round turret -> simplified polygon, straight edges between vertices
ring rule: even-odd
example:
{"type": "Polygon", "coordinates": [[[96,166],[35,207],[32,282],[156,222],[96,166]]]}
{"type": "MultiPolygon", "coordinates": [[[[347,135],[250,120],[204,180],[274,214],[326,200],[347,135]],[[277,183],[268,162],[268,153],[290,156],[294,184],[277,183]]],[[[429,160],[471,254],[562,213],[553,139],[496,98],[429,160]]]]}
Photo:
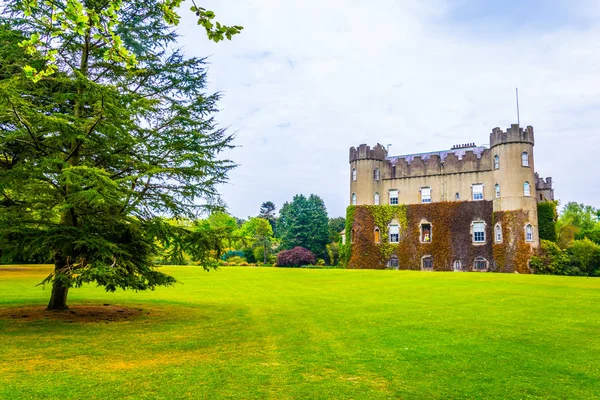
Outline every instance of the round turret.
{"type": "Polygon", "coordinates": [[[387,151],[382,145],[378,144],[372,149],[367,144],[361,144],[358,148],[350,147],[350,204],[363,205],[372,205],[378,203],[377,194],[382,197],[381,191],[383,174],[387,156],[387,151]]]}
{"type": "Polygon", "coordinates": [[[493,207],[494,211],[506,211],[523,210],[529,213],[529,222],[533,227],[533,247],[537,247],[539,243],[536,194],[535,189],[535,175],[533,150],[534,144],[534,137],[533,128],[529,125],[525,130],[514,124],[505,132],[495,127],[490,135],[490,140],[493,174],[493,188],[494,194],[493,207]]]}

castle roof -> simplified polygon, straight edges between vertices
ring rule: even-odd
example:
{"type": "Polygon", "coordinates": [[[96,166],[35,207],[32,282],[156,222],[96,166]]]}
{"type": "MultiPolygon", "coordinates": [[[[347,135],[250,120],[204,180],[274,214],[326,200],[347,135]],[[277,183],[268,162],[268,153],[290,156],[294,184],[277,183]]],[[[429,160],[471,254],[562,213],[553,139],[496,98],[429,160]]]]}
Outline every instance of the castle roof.
{"type": "Polygon", "coordinates": [[[453,149],[411,154],[394,156],[388,156],[387,159],[389,161],[393,164],[397,163],[398,159],[405,159],[409,165],[416,157],[420,157],[423,161],[427,161],[431,156],[436,155],[440,157],[440,161],[444,161],[447,156],[452,153],[456,155],[459,160],[461,160],[468,150],[472,152],[478,157],[476,158],[481,158],[482,153],[488,148],[484,146],[468,146],[470,147],[453,148],[453,149]]]}

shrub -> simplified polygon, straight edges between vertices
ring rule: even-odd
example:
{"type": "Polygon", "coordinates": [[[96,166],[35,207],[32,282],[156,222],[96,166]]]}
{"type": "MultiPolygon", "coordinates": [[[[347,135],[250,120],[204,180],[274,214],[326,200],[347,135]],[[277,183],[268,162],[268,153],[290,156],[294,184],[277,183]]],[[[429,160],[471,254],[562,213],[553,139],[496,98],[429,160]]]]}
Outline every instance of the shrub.
{"type": "Polygon", "coordinates": [[[229,265],[241,265],[241,263],[245,262],[247,263],[246,259],[243,258],[238,256],[234,256],[228,259],[229,265]]]}
{"type": "Polygon", "coordinates": [[[275,266],[277,262],[277,255],[270,255],[268,258],[268,264],[275,266]]]}
{"type": "Polygon", "coordinates": [[[247,262],[243,261],[244,262],[241,262],[237,265],[242,266],[247,266],[251,265],[247,262]]]}
{"type": "Polygon", "coordinates": [[[319,266],[325,266],[325,261],[322,259],[318,259],[316,265],[319,266]]]}
{"type": "Polygon", "coordinates": [[[229,261],[230,258],[234,257],[238,257],[243,258],[244,256],[244,252],[239,250],[229,250],[221,256],[221,260],[225,261],[229,261]]]}
{"type": "Polygon", "coordinates": [[[277,265],[283,267],[299,267],[303,265],[315,263],[315,257],[313,253],[309,250],[305,248],[301,247],[296,247],[292,249],[280,252],[277,257],[277,265]]]}
{"type": "Polygon", "coordinates": [[[589,276],[600,275],[600,246],[587,238],[580,240],[575,240],[571,246],[567,251],[570,257],[572,266],[579,269],[580,274],[589,276]]]}
{"type": "Polygon", "coordinates": [[[560,249],[557,244],[551,241],[542,239],[541,241],[540,248],[537,254],[530,259],[530,267],[533,269],[534,273],[541,274],[572,275],[573,272],[570,267],[569,262],[569,258],[566,252],[560,249]]]}

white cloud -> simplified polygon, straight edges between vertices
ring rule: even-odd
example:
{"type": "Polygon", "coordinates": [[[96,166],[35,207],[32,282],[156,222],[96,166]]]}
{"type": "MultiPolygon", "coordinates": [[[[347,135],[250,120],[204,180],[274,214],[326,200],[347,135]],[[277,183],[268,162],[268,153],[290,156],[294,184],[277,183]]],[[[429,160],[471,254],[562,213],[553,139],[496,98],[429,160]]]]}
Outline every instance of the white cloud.
{"type": "MultiPolygon", "coordinates": [[[[564,201],[576,200],[600,206],[600,185],[594,184],[594,177],[600,170],[595,161],[600,149],[596,128],[600,107],[600,54],[596,51],[600,33],[600,24],[583,27],[564,25],[536,31],[526,27],[504,33],[499,22],[497,34],[481,35],[464,23],[446,19],[453,2],[445,1],[320,1],[294,2],[247,0],[226,3],[209,0],[203,5],[215,11],[220,22],[244,25],[244,31],[231,42],[211,44],[189,14],[179,31],[185,36],[179,40],[188,55],[210,56],[210,89],[224,92],[218,120],[238,133],[237,148],[228,155],[242,165],[231,174],[230,184],[222,187],[223,196],[233,214],[242,217],[256,214],[261,203],[270,199],[279,207],[297,193],[315,193],[323,197],[332,216],[344,215],[348,199],[348,148],[363,143],[393,143],[391,153],[408,153],[439,149],[466,142],[488,143],[488,134],[495,125],[505,128],[516,120],[514,88],[519,86],[522,125],[533,125],[536,130],[536,167],[542,176],[554,176],[557,197],[564,201]]],[[[588,1],[573,9],[574,15],[599,15],[597,4],[588,1]]]]}

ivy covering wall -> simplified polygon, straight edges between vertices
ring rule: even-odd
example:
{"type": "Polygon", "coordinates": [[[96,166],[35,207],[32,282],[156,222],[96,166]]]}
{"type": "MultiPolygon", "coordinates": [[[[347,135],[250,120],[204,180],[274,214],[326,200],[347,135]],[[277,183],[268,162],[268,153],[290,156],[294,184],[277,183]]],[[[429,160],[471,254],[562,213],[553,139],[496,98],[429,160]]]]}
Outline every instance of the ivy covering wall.
{"type": "MultiPolygon", "coordinates": [[[[453,270],[454,261],[460,261],[463,271],[472,271],[476,257],[485,258],[488,262],[488,270],[494,270],[492,243],[493,242],[492,201],[479,201],[477,202],[443,202],[427,204],[405,205],[353,206],[348,208],[346,223],[346,243],[343,250],[345,265],[349,268],[359,268],[380,269],[387,268],[388,262],[393,255],[397,256],[400,269],[420,270],[423,257],[430,256],[433,261],[433,270],[442,271],[453,270]],[[486,239],[484,244],[473,244],[472,225],[473,221],[484,221],[486,239]],[[390,243],[388,228],[392,223],[400,226],[400,243],[390,243]],[[421,223],[431,224],[431,242],[425,244],[421,240],[421,223]],[[380,230],[380,243],[375,243],[375,227],[380,230]]],[[[503,267],[508,269],[509,263],[504,262],[503,267]]]]}
{"type": "Polygon", "coordinates": [[[531,273],[529,266],[529,261],[533,253],[531,247],[525,240],[525,227],[529,220],[527,211],[518,210],[516,211],[493,212],[493,222],[494,226],[499,223],[502,229],[502,243],[493,243],[493,256],[496,263],[496,268],[498,272],[508,272],[531,273]]]}

